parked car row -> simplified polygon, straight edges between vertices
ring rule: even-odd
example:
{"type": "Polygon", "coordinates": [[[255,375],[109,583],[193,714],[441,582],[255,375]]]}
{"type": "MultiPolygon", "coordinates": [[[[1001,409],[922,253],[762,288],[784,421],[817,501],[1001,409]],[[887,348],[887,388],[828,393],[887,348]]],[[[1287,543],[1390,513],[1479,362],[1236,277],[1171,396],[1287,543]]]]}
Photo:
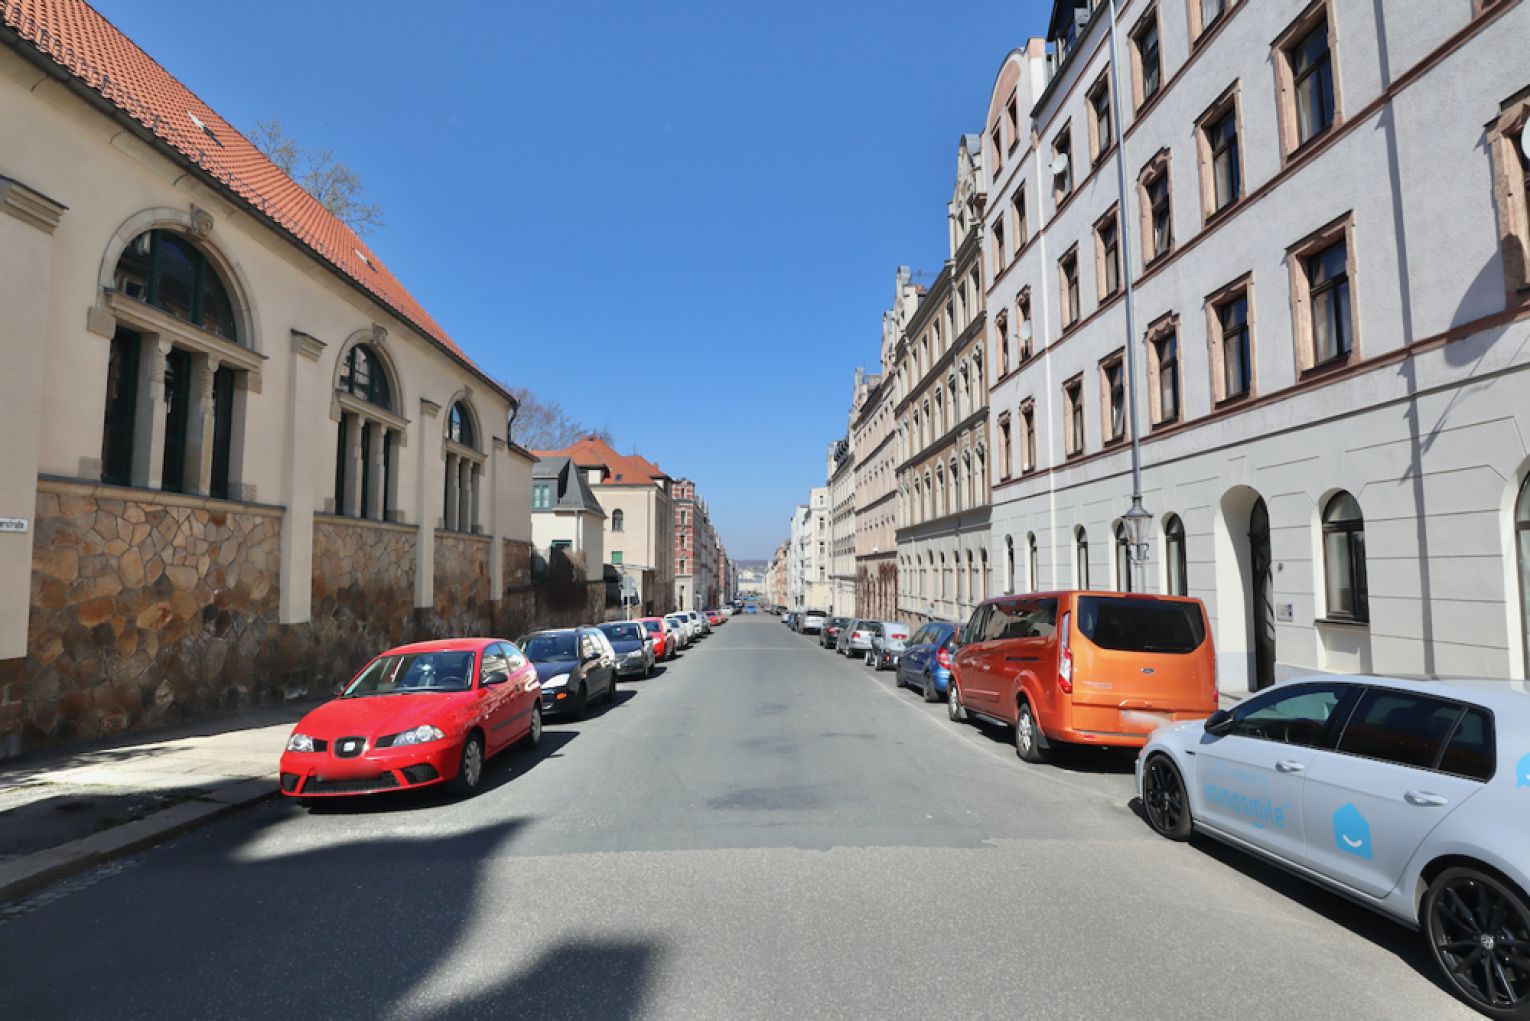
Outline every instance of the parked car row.
{"type": "Polygon", "coordinates": [[[1366,675],[1294,678],[1251,696],[1230,709],[1219,709],[1211,628],[1203,605],[1193,598],[1072,591],[999,597],[983,602],[964,625],[935,621],[916,628],[895,661],[896,683],[946,701],[951,720],[984,719],[1011,728],[1019,759],[1038,764],[1069,744],[1138,748],[1134,784],[1144,818],[1155,831],[1174,841],[1202,834],[1276,865],[1423,933],[1448,989],[1479,1012],[1495,1018],[1530,1019],[1530,691],[1520,682],[1409,680],[1366,675]]]}
{"type": "Polygon", "coordinates": [[[534,747],[541,741],[543,721],[559,717],[582,719],[594,703],[613,701],[620,679],[651,677],[658,660],[670,660],[728,618],[722,612],[679,611],[667,615],[575,627],[539,629],[512,641],[495,638],[465,638],[410,644],[384,652],[360,670],[335,698],[305,715],[288,739],[279,767],[281,793],[305,800],[446,785],[467,796],[479,788],[487,759],[519,744],[534,747]]]}

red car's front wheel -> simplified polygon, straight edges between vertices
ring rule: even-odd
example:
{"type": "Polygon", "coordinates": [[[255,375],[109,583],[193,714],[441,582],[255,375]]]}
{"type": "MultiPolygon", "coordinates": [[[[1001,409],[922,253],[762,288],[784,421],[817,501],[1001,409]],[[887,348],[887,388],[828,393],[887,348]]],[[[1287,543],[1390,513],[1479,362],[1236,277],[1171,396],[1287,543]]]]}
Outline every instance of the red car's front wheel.
{"type": "Polygon", "coordinates": [[[475,793],[481,784],[484,766],[484,746],[482,738],[474,732],[464,742],[457,775],[452,784],[454,790],[459,796],[468,797],[475,793]]]}

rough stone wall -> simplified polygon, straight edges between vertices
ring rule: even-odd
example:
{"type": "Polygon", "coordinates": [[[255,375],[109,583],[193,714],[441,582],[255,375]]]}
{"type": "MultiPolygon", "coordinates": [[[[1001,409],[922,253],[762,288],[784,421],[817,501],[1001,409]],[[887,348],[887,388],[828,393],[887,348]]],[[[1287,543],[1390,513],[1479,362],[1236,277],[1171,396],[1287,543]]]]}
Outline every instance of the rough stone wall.
{"type": "Polygon", "coordinates": [[[489,558],[492,545],[488,537],[438,532],[435,536],[433,606],[420,609],[420,639],[469,635],[491,635],[493,631],[489,558]]]}
{"type": "Polygon", "coordinates": [[[380,651],[415,639],[414,591],[416,530],[410,527],[327,517],[314,519],[313,586],[310,622],[292,626],[284,657],[290,664],[286,687],[321,695],[345,680],[380,651]]]}
{"type": "Polygon", "coordinates": [[[281,520],[274,512],[255,508],[237,510],[184,498],[137,499],[121,490],[84,485],[44,484],[38,493],[27,658],[9,663],[0,675],[0,753],[116,733],[132,727],[176,721],[218,709],[239,707],[270,696],[276,683],[278,575],[281,520]]]}

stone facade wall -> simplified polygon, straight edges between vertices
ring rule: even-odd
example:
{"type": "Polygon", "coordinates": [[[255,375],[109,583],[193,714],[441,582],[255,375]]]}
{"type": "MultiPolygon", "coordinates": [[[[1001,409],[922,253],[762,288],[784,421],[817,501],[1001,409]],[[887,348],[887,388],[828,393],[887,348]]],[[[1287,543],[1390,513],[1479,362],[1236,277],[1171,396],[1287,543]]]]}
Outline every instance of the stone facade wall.
{"type": "Polygon", "coordinates": [[[275,510],[94,486],[43,481],[37,499],[27,657],[6,663],[0,675],[0,756],[30,747],[113,734],[132,727],[171,722],[212,711],[246,705],[270,696],[278,678],[266,667],[278,657],[277,605],[281,518],[275,510]]]}
{"type": "Polygon", "coordinates": [[[488,537],[444,532],[435,533],[433,606],[419,610],[421,637],[444,637],[454,635],[487,635],[493,633],[490,568],[489,561],[492,544],[488,537]]]}
{"type": "Polygon", "coordinates": [[[311,694],[322,694],[346,679],[381,650],[416,639],[414,587],[417,533],[416,528],[345,518],[317,517],[314,522],[313,557],[313,591],[310,622],[291,627],[286,646],[286,686],[295,691],[307,688],[311,694]]]}

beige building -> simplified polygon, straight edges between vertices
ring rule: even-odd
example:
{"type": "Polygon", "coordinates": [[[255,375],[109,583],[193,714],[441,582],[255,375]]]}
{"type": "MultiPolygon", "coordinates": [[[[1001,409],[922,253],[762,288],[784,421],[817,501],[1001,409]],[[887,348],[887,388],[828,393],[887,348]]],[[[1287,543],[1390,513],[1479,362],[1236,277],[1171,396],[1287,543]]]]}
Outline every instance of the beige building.
{"type": "Polygon", "coordinates": [[[607,560],[628,580],[626,591],[635,584],[641,608],[649,614],[675,610],[674,519],[669,475],[640,455],[620,455],[609,444],[595,436],[586,436],[560,451],[536,451],[538,457],[567,456],[578,466],[607,516],[603,536],[607,560]]]}
{"type": "Polygon", "coordinates": [[[1004,588],[1135,587],[1200,596],[1212,613],[1222,689],[1243,692],[1288,676],[1319,671],[1526,677],[1530,548],[1530,403],[1530,160],[1524,141],[1530,110],[1530,5],[1515,2],[1381,3],[1359,0],[1121,3],[1119,68],[1111,68],[1106,10],[1080,1],[1055,3],[1049,46],[1035,39],[1002,63],[985,117],[988,242],[996,267],[987,307],[1033,325],[1027,340],[1011,328],[1009,362],[990,395],[993,427],[1008,419],[1014,441],[994,469],[993,545],[1005,553],[1004,588]],[[1151,515],[1144,582],[1135,579],[1122,515],[1131,504],[1130,432],[1140,426],[1144,504],[1151,515]],[[1135,277],[1135,330],[1127,335],[1125,272],[1135,277]],[[1117,182],[1117,153],[1127,166],[1126,194],[1117,182]]]}
{"type": "MultiPolygon", "coordinates": [[[[949,259],[897,335],[893,364],[900,526],[897,533],[900,618],[914,623],[937,619],[964,622],[978,603],[989,594],[988,374],[983,235],[984,187],[981,138],[969,134],[958,145],[956,182],[948,210],[949,259]]],[[[1000,333],[1009,327],[1002,313],[995,324],[1000,333]]]]}
{"type": "Polygon", "coordinates": [[[829,445],[827,456],[827,473],[829,496],[829,559],[830,591],[826,608],[834,615],[856,616],[856,577],[854,460],[848,440],[840,437],[829,445]]]}
{"type": "Polygon", "coordinates": [[[5,311],[0,426],[7,442],[0,483],[0,755],[298,693],[326,691],[380,649],[404,640],[450,633],[504,633],[526,623],[521,587],[529,564],[531,456],[509,441],[510,396],[470,360],[389,272],[380,255],[287,178],[215,112],[84,3],[67,0],[22,14],[6,4],[0,54],[0,157],[0,301],[5,311]]]}
{"type": "Polygon", "coordinates": [[[854,488],[857,579],[857,613],[870,619],[892,620],[897,612],[897,515],[895,417],[890,375],[898,334],[918,303],[918,292],[906,267],[900,267],[896,275],[894,303],[883,316],[880,373],[872,375],[856,370],[850,417],[854,488]]]}

